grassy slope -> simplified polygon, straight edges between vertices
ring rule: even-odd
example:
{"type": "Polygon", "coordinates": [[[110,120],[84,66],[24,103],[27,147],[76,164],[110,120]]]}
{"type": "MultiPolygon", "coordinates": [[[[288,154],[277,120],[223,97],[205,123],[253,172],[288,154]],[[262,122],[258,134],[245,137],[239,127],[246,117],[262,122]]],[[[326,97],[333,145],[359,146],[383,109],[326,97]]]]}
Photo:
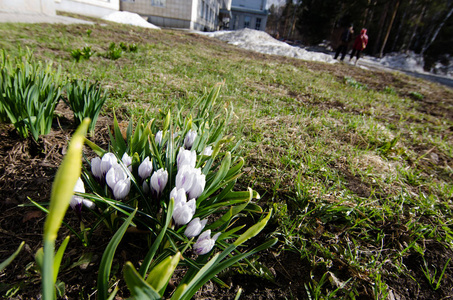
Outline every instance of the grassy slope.
{"type": "MultiPolygon", "coordinates": [[[[428,287],[428,292],[442,297],[451,289],[452,269],[448,267],[439,290],[431,290],[421,271],[422,266],[411,268],[407,260],[408,256],[420,262],[431,259],[427,254],[432,243],[450,252],[453,233],[451,228],[453,187],[453,92],[443,87],[396,73],[370,72],[346,65],[330,65],[259,54],[241,50],[222,42],[181,31],[151,30],[114,24],[107,26],[100,25],[0,24],[0,46],[10,53],[17,53],[18,47],[30,47],[41,60],[52,59],[68,76],[97,80],[111,92],[104,114],[109,115],[113,109],[124,119],[146,113],[151,116],[160,109],[167,110],[179,105],[189,105],[201,94],[220,81],[224,83],[220,98],[228,105],[234,105],[237,118],[232,122],[231,133],[244,140],[242,150],[248,166],[240,184],[251,186],[262,194],[262,205],[276,208],[275,233],[283,241],[278,249],[293,250],[301,260],[306,273],[291,293],[296,297],[314,296],[318,293],[326,295],[341,286],[336,295],[348,297],[374,295],[381,298],[390,291],[402,294],[399,277],[416,286],[428,287]],[[103,57],[111,42],[137,43],[138,53],[126,53],[116,61],[103,57]],[[74,62],[69,52],[88,45],[97,53],[87,61],[74,62]]],[[[436,267],[438,277],[447,260],[436,257],[429,261],[428,273],[433,274],[436,267]]]]}

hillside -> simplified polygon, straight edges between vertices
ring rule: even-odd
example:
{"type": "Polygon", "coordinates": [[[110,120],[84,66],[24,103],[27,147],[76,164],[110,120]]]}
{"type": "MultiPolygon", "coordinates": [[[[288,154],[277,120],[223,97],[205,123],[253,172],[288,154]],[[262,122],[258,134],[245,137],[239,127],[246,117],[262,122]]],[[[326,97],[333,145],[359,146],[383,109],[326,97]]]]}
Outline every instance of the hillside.
{"type": "MultiPolygon", "coordinates": [[[[401,299],[444,299],[453,293],[452,237],[453,165],[453,92],[450,88],[399,73],[366,70],[346,64],[331,64],[258,53],[238,48],[223,41],[183,31],[149,29],[90,19],[96,24],[0,24],[1,47],[10,56],[18,55],[20,49],[30,49],[37,60],[53,62],[55,68],[60,66],[63,76],[97,81],[110,92],[91,140],[107,149],[114,111],[121,124],[140,118],[150,119],[179,107],[191,108],[199,97],[221,82],[219,103],[226,108],[234,108],[234,114],[227,133],[240,142],[239,151],[245,162],[244,172],[238,180],[238,188],[251,187],[261,195],[258,204],[265,210],[273,209],[275,215],[259,238],[278,237],[279,243],[253,259],[255,270],[234,268],[218,276],[231,288],[222,288],[210,281],[197,295],[197,299],[232,299],[241,286],[243,299],[329,299],[401,299]],[[114,60],[109,52],[112,43],[137,46],[137,52],[124,51],[114,60]],[[89,46],[93,55],[77,62],[71,53],[89,46]]],[[[32,256],[42,244],[41,235],[45,214],[31,204],[28,198],[41,203],[48,202],[53,179],[75,127],[71,110],[60,100],[51,133],[38,140],[20,138],[12,124],[0,123],[0,245],[0,262],[12,254],[22,240],[27,244],[14,263],[1,272],[0,293],[11,299],[37,299],[40,289],[40,278],[32,256]]],[[[88,247],[74,237],[69,244],[59,278],[65,285],[67,299],[88,299],[96,293],[96,274],[102,253],[110,238],[108,230],[99,228],[88,247]]],[[[117,250],[113,283],[121,287],[117,299],[129,296],[121,274],[121,265],[130,260],[138,264],[145,254],[145,242],[137,235],[129,234],[117,250]]],[[[68,212],[65,220],[77,228],[78,220],[74,213],[68,212]]],[[[87,227],[96,222],[96,217],[87,213],[84,217],[87,227]]],[[[60,238],[70,232],[64,227],[60,238]]]]}

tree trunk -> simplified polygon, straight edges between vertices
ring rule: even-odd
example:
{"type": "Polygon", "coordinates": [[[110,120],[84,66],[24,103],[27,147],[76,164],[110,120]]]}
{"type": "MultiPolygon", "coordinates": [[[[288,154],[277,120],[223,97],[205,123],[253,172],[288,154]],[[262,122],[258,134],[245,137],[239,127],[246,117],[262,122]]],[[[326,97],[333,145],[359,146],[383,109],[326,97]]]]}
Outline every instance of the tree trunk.
{"type": "Polygon", "coordinates": [[[405,51],[406,52],[409,50],[412,44],[414,38],[415,38],[419,25],[420,24],[423,17],[425,13],[426,7],[426,5],[423,5],[423,7],[418,17],[418,19],[415,24],[414,29],[408,43],[407,43],[405,51]]]}
{"type": "Polygon", "coordinates": [[[433,43],[437,36],[440,31],[444,25],[445,23],[452,14],[453,12],[453,6],[451,6],[449,10],[445,16],[440,24],[438,25],[430,39],[425,42],[420,53],[421,54],[423,55],[430,46],[433,43]]]}
{"type": "Polygon", "coordinates": [[[378,27],[379,29],[377,36],[375,40],[375,45],[374,45],[372,53],[373,55],[377,53],[378,52],[378,48],[380,44],[381,37],[383,28],[384,26],[388,11],[390,1],[386,1],[383,12],[382,11],[378,27]]]}
{"type": "MultiPolygon", "coordinates": [[[[404,9],[403,15],[401,18],[400,23],[398,27],[397,33],[393,42],[391,49],[392,52],[396,50],[397,44],[398,41],[401,34],[402,29],[405,24],[406,20],[407,13],[408,9],[404,9]]],[[[413,2],[413,0],[410,0],[408,7],[411,7],[413,2]]]]}
{"type": "Polygon", "coordinates": [[[383,52],[389,36],[392,26],[398,10],[400,2],[400,0],[397,0],[397,1],[395,4],[393,12],[390,20],[386,34],[382,43],[381,48],[379,53],[379,57],[380,59],[383,55],[383,52]]]}

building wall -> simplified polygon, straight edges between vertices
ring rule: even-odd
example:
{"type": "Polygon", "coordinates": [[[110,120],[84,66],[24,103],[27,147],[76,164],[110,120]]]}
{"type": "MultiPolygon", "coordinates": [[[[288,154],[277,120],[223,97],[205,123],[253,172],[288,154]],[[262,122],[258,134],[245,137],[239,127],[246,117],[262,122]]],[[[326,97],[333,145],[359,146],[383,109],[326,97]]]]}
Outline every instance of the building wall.
{"type": "Polygon", "coordinates": [[[120,5],[119,0],[55,0],[55,10],[79,14],[89,16],[98,17],[102,17],[112,13],[112,12],[119,11],[120,5]]]}
{"type": "Polygon", "coordinates": [[[232,11],[232,18],[229,25],[229,30],[237,30],[247,28],[265,31],[267,21],[268,13],[266,9],[267,0],[232,0],[231,13],[232,11]]]}
{"type": "Polygon", "coordinates": [[[121,0],[120,9],[124,11],[128,11],[136,13],[144,17],[148,17],[148,21],[153,24],[162,27],[185,28],[199,30],[215,30],[217,23],[217,18],[221,0],[121,0]]]}
{"type": "Polygon", "coordinates": [[[0,0],[0,11],[4,12],[39,13],[37,14],[56,15],[55,9],[54,0],[0,0]]]}
{"type": "Polygon", "coordinates": [[[240,7],[252,9],[261,10],[265,10],[267,1],[265,0],[232,0],[232,6],[236,7],[240,7]]]}
{"type": "Polygon", "coordinates": [[[248,12],[239,12],[232,9],[233,18],[230,22],[230,30],[237,30],[245,28],[249,28],[251,29],[264,31],[266,27],[267,15],[259,14],[255,14],[248,12]]]}

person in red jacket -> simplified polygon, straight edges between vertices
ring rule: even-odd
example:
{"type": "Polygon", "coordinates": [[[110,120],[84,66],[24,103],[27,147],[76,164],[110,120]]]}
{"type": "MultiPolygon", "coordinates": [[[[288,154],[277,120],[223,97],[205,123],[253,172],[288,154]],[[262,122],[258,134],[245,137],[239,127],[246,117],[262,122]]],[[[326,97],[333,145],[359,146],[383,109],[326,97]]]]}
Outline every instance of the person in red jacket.
{"type": "Polygon", "coordinates": [[[357,36],[354,43],[352,53],[351,51],[350,62],[354,56],[355,55],[356,55],[356,59],[355,64],[359,60],[361,52],[366,48],[368,42],[367,29],[363,28],[361,31],[360,35],[357,36]]]}

